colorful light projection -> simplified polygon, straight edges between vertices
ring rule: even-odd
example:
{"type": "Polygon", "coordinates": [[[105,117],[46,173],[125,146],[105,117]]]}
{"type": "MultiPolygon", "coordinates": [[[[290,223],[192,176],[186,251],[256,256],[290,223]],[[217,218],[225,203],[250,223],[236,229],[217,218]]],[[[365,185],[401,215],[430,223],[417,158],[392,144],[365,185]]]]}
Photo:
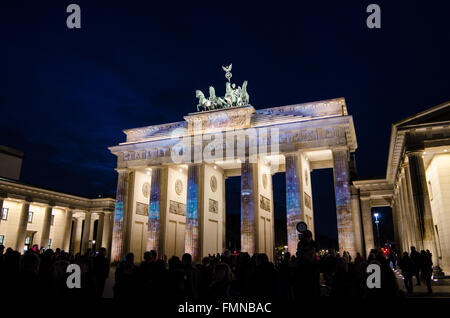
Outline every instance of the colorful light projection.
{"type": "Polygon", "coordinates": [[[247,252],[252,256],[255,252],[255,227],[254,208],[253,185],[253,174],[257,171],[255,171],[255,164],[252,164],[247,161],[241,165],[241,252],[247,252]]]}
{"type": "Polygon", "coordinates": [[[286,202],[287,224],[288,250],[291,255],[295,255],[297,249],[298,235],[296,228],[297,223],[302,220],[302,213],[301,204],[299,171],[298,166],[298,154],[288,154],[285,156],[286,176],[286,202]]]}
{"type": "Polygon", "coordinates": [[[199,228],[198,224],[199,200],[199,190],[198,186],[200,167],[196,165],[190,165],[188,169],[187,199],[186,215],[186,219],[185,252],[191,254],[193,259],[196,260],[198,256],[198,232],[199,228]]]}
{"type": "Polygon", "coordinates": [[[159,253],[160,226],[161,204],[161,183],[162,173],[161,168],[153,168],[152,171],[151,183],[149,203],[148,224],[148,228],[147,251],[154,250],[159,253]]]}
{"type": "Polygon", "coordinates": [[[352,256],[356,256],[352,215],[350,201],[349,174],[349,158],[348,149],[333,149],[334,177],[336,201],[337,222],[338,232],[338,239],[339,249],[341,252],[345,251],[349,252],[352,256]]]}
{"type": "Polygon", "coordinates": [[[128,191],[129,173],[128,171],[119,171],[117,190],[115,207],[114,214],[114,220],[112,241],[111,254],[111,258],[113,262],[120,261],[123,251],[123,244],[124,222],[124,215],[126,211],[123,210],[126,205],[126,200],[128,191]]]}

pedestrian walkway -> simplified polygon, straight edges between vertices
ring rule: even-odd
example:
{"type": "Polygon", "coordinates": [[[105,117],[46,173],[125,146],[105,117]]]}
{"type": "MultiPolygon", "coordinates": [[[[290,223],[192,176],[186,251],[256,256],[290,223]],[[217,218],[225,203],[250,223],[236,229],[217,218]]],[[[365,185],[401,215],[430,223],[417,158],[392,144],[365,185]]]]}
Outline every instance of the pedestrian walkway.
{"type": "Polygon", "coordinates": [[[413,290],[413,294],[408,295],[405,286],[402,274],[400,269],[394,269],[399,287],[404,291],[406,296],[409,298],[450,298],[450,276],[442,279],[436,279],[432,280],[432,287],[433,293],[428,295],[426,285],[423,281],[419,287],[416,283],[417,283],[415,276],[412,283],[414,283],[413,290]]]}

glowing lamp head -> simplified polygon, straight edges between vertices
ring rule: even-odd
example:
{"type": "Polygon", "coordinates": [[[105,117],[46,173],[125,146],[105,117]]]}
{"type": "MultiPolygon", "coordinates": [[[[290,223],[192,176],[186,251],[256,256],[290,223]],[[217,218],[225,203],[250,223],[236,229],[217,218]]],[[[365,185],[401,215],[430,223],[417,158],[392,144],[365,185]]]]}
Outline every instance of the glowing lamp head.
{"type": "Polygon", "coordinates": [[[379,213],[374,213],[374,217],[376,217],[376,219],[379,215],[379,213]]]}

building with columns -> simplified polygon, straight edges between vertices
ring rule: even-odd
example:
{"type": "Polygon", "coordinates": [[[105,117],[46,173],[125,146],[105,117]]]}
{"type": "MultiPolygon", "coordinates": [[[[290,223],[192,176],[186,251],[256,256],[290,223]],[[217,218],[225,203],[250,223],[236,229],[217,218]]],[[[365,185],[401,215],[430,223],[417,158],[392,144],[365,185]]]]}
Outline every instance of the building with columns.
{"type": "Polygon", "coordinates": [[[97,250],[101,247],[106,247],[110,252],[113,215],[115,200],[110,198],[89,199],[81,197],[44,189],[28,185],[12,179],[0,177],[0,244],[22,252],[36,244],[40,247],[54,249],[58,248],[75,253],[84,252],[89,248],[93,248],[97,250]]]}
{"type": "Polygon", "coordinates": [[[225,179],[232,176],[241,176],[241,251],[251,253],[265,253],[272,259],[274,247],[274,221],[272,177],[275,173],[286,173],[287,239],[289,252],[295,255],[298,239],[296,224],[303,220],[314,233],[313,203],[310,174],[313,169],[333,168],[336,199],[336,213],[340,251],[347,251],[354,255],[363,248],[359,210],[353,208],[350,174],[352,165],[351,154],[356,150],[357,145],[352,116],[348,114],[345,98],[338,98],[329,100],[256,110],[250,105],[227,107],[191,113],[184,117],[184,121],[125,130],[126,141],[108,149],[117,157],[118,181],[112,247],[112,260],[117,262],[126,252],[133,252],[138,262],[145,250],[153,249],[168,257],[189,252],[198,260],[207,254],[221,253],[225,248],[225,179]]]}
{"type": "Polygon", "coordinates": [[[438,266],[445,272],[450,272],[450,102],[446,102],[393,124],[390,142],[386,178],[367,180],[358,180],[353,182],[353,191],[355,198],[355,206],[359,203],[361,212],[365,250],[369,251],[374,247],[373,222],[371,208],[381,206],[391,206],[392,210],[396,248],[399,253],[410,250],[410,246],[414,246],[419,250],[429,250],[433,255],[433,263],[438,266]]]}

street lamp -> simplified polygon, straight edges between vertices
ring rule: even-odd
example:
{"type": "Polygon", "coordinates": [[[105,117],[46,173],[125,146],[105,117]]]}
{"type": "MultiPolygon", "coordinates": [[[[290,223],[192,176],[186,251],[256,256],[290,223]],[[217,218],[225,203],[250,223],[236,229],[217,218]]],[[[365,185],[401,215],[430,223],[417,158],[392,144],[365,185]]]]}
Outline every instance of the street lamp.
{"type": "Polygon", "coordinates": [[[377,235],[378,243],[379,247],[381,245],[380,242],[381,244],[380,240],[379,227],[379,223],[378,216],[379,218],[379,213],[374,213],[376,227],[377,229],[377,235]]]}

